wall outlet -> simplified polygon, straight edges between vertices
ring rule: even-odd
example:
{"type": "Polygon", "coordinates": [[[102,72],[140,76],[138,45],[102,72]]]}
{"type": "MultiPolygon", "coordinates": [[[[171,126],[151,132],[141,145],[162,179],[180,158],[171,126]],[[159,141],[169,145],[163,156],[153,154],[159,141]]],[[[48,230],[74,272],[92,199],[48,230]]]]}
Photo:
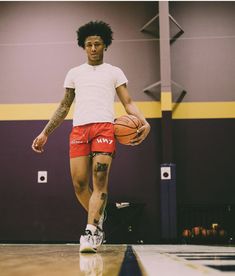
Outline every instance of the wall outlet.
{"type": "Polygon", "coordinates": [[[47,171],[38,171],[38,183],[47,183],[47,171]]]}
{"type": "Polygon", "coordinates": [[[161,167],[161,180],[170,180],[171,178],[171,167],[161,167]]]}

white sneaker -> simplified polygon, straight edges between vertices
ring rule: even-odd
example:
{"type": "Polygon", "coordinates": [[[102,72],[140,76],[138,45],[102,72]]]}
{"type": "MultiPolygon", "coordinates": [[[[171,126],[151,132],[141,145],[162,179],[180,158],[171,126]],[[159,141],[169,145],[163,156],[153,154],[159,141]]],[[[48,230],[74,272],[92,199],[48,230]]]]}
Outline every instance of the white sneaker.
{"type": "Polygon", "coordinates": [[[103,243],[105,235],[104,236],[104,231],[97,226],[97,228],[95,232],[93,237],[94,239],[94,243],[97,249],[97,247],[98,247],[103,243]]]}
{"type": "Polygon", "coordinates": [[[82,235],[80,238],[80,250],[78,250],[82,253],[95,253],[97,252],[96,239],[92,234],[90,230],[85,230],[85,235],[82,235]]]}

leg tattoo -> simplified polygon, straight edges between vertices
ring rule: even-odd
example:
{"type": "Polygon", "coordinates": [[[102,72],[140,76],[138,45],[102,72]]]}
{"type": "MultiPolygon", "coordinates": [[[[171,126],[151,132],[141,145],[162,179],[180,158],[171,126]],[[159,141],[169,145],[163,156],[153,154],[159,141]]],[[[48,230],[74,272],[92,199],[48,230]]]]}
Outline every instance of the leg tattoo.
{"type": "MultiPolygon", "coordinates": [[[[100,217],[103,213],[106,206],[107,200],[107,193],[103,191],[106,191],[107,180],[109,165],[110,164],[97,162],[95,165],[94,169],[95,183],[96,187],[95,191],[99,194],[97,194],[99,198],[96,199],[96,204],[95,204],[98,208],[98,214],[96,213],[97,217],[99,213],[100,217]]],[[[99,224],[99,220],[96,219],[98,218],[94,218],[93,221],[94,224],[97,225],[99,224]]]]}
{"type": "Polygon", "coordinates": [[[95,170],[97,172],[106,172],[108,168],[108,164],[104,163],[101,163],[97,162],[95,170]]]}
{"type": "Polygon", "coordinates": [[[102,215],[106,206],[107,200],[107,194],[106,193],[102,193],[101,196],[101,200],[103,201],[101,207],[99,211],[99,214],[102,215]]]}
{"type": "Polygon", "coordinates": [[[94,220],[94,224],[97,225],[99,224],[99,220],[95,219],[94,220]]]}

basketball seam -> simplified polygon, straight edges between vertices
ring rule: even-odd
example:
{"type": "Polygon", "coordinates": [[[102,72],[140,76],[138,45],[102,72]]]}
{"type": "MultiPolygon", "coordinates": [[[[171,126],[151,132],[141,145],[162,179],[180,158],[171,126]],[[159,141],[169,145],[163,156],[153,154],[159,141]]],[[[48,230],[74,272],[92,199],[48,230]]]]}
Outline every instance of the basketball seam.
{"type": "Polygon", "coordinates": [[[135,121],[129,116],[129,117],[136,127],[138,130],[139,127],[140,126],[136,125],[135,121]]]}
{"type": "Polygon", "coordinates": [[[118,123],[115,123],[116,126],[119,126],[117,125],[121,126],[132,129],[136,129],[136,127],[133,127],[126,125],[118,123]]]}
{"type": "Polygon", "coordinates": [[[134,132],[132,133],[121,135],[115,135],[115,137],[122,137],[129,136],[136,133],[136,134],[138,133],[134,132]]]}

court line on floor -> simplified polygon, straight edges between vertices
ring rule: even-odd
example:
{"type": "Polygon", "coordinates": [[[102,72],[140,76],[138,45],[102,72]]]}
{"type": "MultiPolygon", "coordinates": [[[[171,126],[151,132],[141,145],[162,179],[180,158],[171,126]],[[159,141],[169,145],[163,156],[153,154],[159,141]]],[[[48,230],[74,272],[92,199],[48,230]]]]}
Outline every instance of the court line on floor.
{"type": "Polygon", "coordinates": [[[191,262],[181,259],[174,255],[169,254],[165,252],[158,251],[157,247],[148,247],[148,245],[141,246],[139,245],[133,245],[133,249],[145,270],[148,276],[152,276],[161,275],[170,276],[175,275],[186,276],[191,275],[189,276],[218,275],[222,275],[214,269],[198,264],[194,264],[191,262]]]}
{"type": "Polygon", "coordinates": [[[127,245],[124,258],[120,269],[119,276],[130,276],[134,275],[137,276],[141,276],[143,275],[141,271],[140,267],[135,254],[134,253],[131,245],[127,245]]]}

